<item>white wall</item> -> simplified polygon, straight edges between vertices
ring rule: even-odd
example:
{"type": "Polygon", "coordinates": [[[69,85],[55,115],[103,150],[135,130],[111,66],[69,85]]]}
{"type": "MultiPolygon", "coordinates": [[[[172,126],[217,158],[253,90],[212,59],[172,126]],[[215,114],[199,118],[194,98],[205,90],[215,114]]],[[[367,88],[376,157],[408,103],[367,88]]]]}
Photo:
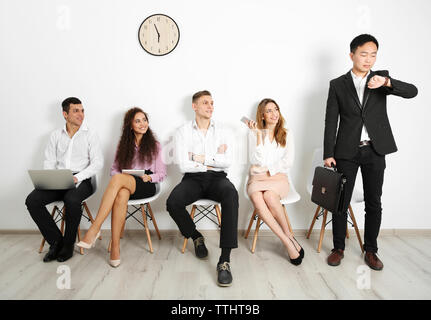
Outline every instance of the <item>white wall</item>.
{"type": "MultiPolygon", "coordinates": [[[[237,140],[245,142],[246,128],[238,121],[243,115],[254,117],[257,104],[264,97],[274,98],[279,104],[283,114],[296,137],[296,158],[292,176],[302,200],[290,207],[289,214],[294,228],[308,228],[316,207],[310,202],[306,189],[313,149],[322,145],[328,81],[346,72],[352,67],[348,55],[350,41],[359,33],[373,33],[381,44],[375,69],[388,69],[394,78],[413,83],[419,88],[419,94],[413,101],[389,96],[389,115],[399,151],[388,156],[383,196],[383,215],[382,228],[431,228],[431,216],[427,210],[430,177],[428,161],[430,157],[427,121],[431,115],[429,104],[430,65],[429,60],[431,23],[429,19],[431,4],[428,0],[392,1],[212,1],[108,1],[0,0],[0,76],[1,200],[0,229],[37,229],[24,206],[24,199],[33,188],[26,169],[42,167],[43,151],[50,131],[63,125],[60,104],[65,97],[77,95],[84,103],[87,123],[100,135],[106,163],[100,175],[98,191],[88,204],[95,215],[108,179],[124,111],[137,104],[149,113],[151,126],[163,144],[167,144],[174,129],[192,117],[191,94],[205,88],[212,92],[215,103],[214,119],[226,121],[235,131],[237,140]],[[179,26],[181,35],[178,47],[168,56],[155,57],[144,52],[137,41],[137,31],[144,18],[155,13],[164,13],[175,19],[179,26]]],[[[165,208],[166,197],[181,178],[175,165],[170,165],[162,196],[153,206],[160,229],[177,229],[165,208]]],[[[244,198],[243,184],[248,165],[241,161],[231,169],[230,177],[239,189],[240,199],[239,228],[246,229],[252,205],[244,198]]],[[[363,227],[363,206],[356,206],[357,222],[363,227]]],[[[141,228],[136,223],[128,222],[128,228],[141,228]]],[[[202,224],[201,228],[213,228],[212,224],[202,224]]],[[[108,219],[103,227],[111,228],[108,219]]],[[[83,221],[84,228],[89,224],[83,221]]]]}

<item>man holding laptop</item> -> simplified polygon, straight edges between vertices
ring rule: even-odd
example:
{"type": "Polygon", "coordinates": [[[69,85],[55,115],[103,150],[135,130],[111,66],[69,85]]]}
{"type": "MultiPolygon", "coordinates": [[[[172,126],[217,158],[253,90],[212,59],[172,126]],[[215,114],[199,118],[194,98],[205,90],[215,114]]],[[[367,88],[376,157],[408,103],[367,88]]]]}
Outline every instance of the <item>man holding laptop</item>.
{"type": "Polygon", "coordinates": [[[82,210],[81,203],[93,193],[91,179],[103,165],[103,157],[97,135],[84,124],[84,111],[81,101],[77,98],[71,97],[62,101],[63,115],[66,121],[65,127],[56,130],[51,134],[50,139],[45,151],[44,169],[69,169],[73,172],[74,188],[55,190],[36,187],[28,196],[25,203],[32,218],[46,240],[50,245],[50,249],[42,261],[47,262],[54,260],[64,262],[73,256],[74,247],[77,231],[81,218],[82,210]],[[66,209],[65,219],[66,225],[64,237],[45,206],[55,201],[63,201],[66,209]]]}

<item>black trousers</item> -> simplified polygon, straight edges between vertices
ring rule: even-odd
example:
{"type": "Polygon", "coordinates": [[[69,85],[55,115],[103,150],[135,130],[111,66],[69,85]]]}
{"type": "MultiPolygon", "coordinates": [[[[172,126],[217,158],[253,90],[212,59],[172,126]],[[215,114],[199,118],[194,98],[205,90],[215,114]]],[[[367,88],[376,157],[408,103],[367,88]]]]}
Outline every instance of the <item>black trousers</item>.
{"type": "Polygon", "coordinates": [[[363,181],[364,197],[365,204],[364,249],[366,251],[377,253],[377,238],[380,230],[382,210],[381,203],[381,199],[384,176],[384,171],[386,166],[385,157],[376,153],[372,146],[364,146],[359,148],[355,157],[349,160],[343,159],[336,159],[337,170],[346,175],[347,179],[345,186],[345,198],[343,210],[344,214],[339,215],[333,214],[332,220],[334,249],[345,249],[345,242],[347,219],[347,210],[351,200],[358,168],[360,167],[363,181]]]}
{"type": "Polygon", "coordinates": [[[184,237],[189,238],[197,228],[194,223],[185,207],[198,200],[203,198],[213,200],[221,203],[221,223],[220,248],[238,248],[237,238],[238,218],[238,193],[234,186],[226,177],[226,173],[221,172],[210,171],[199,173],[186,173],[181,182],[172,191],[166,202],[167,210],[179,228],[180,231],[184,237]]]}
{"type": "Polygon", "coordinates": [[[64,190],[33,190],[26,199],[25,203],[32,218],[34,220],[43,236],[50,245],[57,241],[61,240],[63,237],[60,230],[46,207],[46,205],[55,201],[63,201],[66,209],[65,221],[66,225],[63,242],[67,245],[71,245],[75,243],[78,227],[81,219],[82,211],[82,202],[93,193],[93,188],[91,183],[91,179],[85,179],[76,189],[64,190]]]}

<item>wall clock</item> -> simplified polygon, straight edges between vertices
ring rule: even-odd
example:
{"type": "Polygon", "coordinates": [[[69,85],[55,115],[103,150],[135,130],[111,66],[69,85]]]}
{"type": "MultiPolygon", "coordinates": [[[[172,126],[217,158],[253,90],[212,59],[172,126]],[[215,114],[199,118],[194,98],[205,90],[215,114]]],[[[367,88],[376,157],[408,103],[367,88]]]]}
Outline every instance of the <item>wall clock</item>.
{"type": "Polygon", "coordinates": [[[164,14],[155,14],[148,17],[141,23],[138,34],[140,44],[145,51],[151,55],[160,56],[167,55],[175,49],[179,41],[180,35],[178,26],[172,18],[164,14]]]}

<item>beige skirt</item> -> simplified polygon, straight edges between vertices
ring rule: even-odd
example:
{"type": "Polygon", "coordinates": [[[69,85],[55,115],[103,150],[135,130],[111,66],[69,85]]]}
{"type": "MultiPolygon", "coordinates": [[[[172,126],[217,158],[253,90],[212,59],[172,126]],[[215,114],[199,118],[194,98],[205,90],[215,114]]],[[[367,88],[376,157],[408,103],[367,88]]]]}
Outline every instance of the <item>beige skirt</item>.
{"type": "Polygon", "coordinates": [[[272,176],[266,173],[261,174],[249,174],[249,178],[247,186],[247,193],[250,197],[254,192],[261,191],[261,192],[270,190],[273,191],[279,195],[281,199],[287,197],[289,190],[289,184],[288,179],[286,175],[282,173],[277,173],[276,175],[272,176]]]}

